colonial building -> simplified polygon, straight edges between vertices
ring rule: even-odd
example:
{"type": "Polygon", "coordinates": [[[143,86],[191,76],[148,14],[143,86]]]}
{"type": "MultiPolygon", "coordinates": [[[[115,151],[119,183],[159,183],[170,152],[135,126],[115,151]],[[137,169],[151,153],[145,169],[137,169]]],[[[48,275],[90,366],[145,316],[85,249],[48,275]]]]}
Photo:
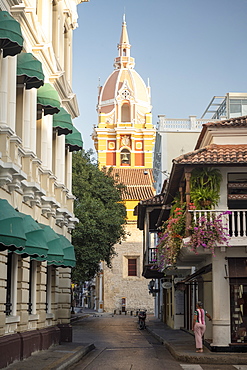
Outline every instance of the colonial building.
{"type": "Polygon", "coordinates": [[[126,185],[126,189],[122,196],[126,206],[128,223],[127,230],[130,234],[127,240],[115,246],[117,254],[113,261],[112,269],[103,266],[103,272],[100,276],[100,284],[101,288],[96,306],[99,310],[112,311],[116,310],[125,311],[135,310],[142,307],[153,311],[153,299],[149,296],[146,281],[142,276],[142,235],[136,226],[136,217],[133,213],[136,205],[140,200],[154,195],[152,172],[152,165],[154,138],[155,130],[152,124],[152,120],[150,96],[150,87],[146,85],[134,68],[136,62],[129,52],[131,47],[128,36],[126,23],[124,18],[122,25],[122,31],[118,48],[118,54],[114,62],[114,70],[105,82],[104,86],[99,88],[98,104],[97,108],[98,114],[98,125],[94,128],[93,138],[98,157],[99,167],[113,167],[113,175],[122,183],[126,185]]]}
{"type": "Polygon", "coordinates": [[[77,1],[14,1],[2,0],[0,6],[0,193],[0,367],[4,367],[16,360],[23,359],[35,351],[48,348],[52,344],[71,340],[70,320],[71,282],[71,269],[75,264],[74,248],[71,244],[71,233],[77,221],[73,214],[72,175],[72,151],[82,149],[81,135],[72,124],[72,119],[79,115],[76,97],[71,88],[72,70],[72,34],[77,25],[77,1]]]}
{"type": "MultiPolygon", "coordinates": [[[[173,159],[170,177],[162,195],[145,202],[139,203],[138,210],[138,225],[147,236],[154,231],[169,217],[171,205],[176,195],[180,193],[180,199],[184,202],[187,227],[192,227],[186,229],[178,249],[173,249],[168,241],[163,244],[163,251],[174,251],[172,267],[167,264],[163,266],[163,277],[155,268],[150,256],[158,251],[149,243],[145,244],[144,270],[147,277],[157,279],[162,279],[161,291],[164,297],[162,319],[174,328],[184,327],[187,331],[191,329],[196,300],[201,299],[213,318],[212,323],[208,324],[204,339],[209,348],[214,351],[246,351],[247,331],[247,308],[246,239],[247,221],[246,215],[247,203],[247,117],[247,116],[214,122],[205,123],[194,150],[173,159]],[[198,175],[203,171],[219,174],[220,197],[212,208],[206,202],[191,206],[192,190],[193,184],[191,180],[195,170],[198,175]],[[204,237],[207,223],[210,234],[206,240],[204,237]],[[217,242],[213,249],[208,247],[214,238],[217,242]],[[195,244],[191,242],[193,235],[198,235],[195,244]],[[202,232],[199,238],[200,229],[202,232]]],[[[209,195],[211,188],[204,184],[205,195],[203,199],[212,202],[214,194],[209,195]]],[[[174,223],[182,220],[177,216],[177,221],[173,219],[174,223]]]]}

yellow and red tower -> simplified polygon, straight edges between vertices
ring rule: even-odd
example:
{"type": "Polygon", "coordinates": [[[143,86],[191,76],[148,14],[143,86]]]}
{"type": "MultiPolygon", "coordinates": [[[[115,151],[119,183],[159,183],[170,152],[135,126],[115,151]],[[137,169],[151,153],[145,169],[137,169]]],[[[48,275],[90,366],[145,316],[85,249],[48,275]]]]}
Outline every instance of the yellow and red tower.
{"type": "Polygon", "coordinates": [[[114,61],[114,70],[108,78],[103,86],[99,87],[99,92],[97,109],[98,115],[98,124],[95,128],[92,136],[98,156],[99,167],[113,167],[115,172],[119,174],[119,180],[127,186],[126,196],[124,196],[126,204],[128,220],[135,220],[133,213],[133,209],[141,199],[146,199],[154,195],[154,191],[152,181],[152,170],[153,150],[155,135],[155,130],[152,124],[151,104],[150,93],[150,87],[145,85],[144,81],[134,69],[135,63],[135,59],[129,55],[131,47],[129,41],[126,22],[124,17],[122,25],[122,30],[119,44],[118,45],[118,55],[114,61]]]}

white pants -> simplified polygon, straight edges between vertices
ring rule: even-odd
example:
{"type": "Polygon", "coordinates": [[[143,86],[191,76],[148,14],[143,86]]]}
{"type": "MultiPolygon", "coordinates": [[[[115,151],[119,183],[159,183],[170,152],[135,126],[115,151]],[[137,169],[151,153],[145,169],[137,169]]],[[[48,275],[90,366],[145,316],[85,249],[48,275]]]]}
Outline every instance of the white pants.
{"type": "Polygon", "coordinates": [[[202,342],[202,338],[204,333],[206,329],[206,325],[198,323],[195,323],[194,328],[195,340],[196,344],[196,348],[203,348],[202,342]]]}

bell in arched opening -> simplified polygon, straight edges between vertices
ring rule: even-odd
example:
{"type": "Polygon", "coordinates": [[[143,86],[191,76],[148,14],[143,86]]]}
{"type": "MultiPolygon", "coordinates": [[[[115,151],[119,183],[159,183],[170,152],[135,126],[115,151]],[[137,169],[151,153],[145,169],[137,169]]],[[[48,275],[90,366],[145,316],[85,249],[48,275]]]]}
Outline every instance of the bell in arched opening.
{"type": "Polygon", "coordinates": [[[130,152],[125,149],[121,152],[121,164],[124,165],[130,165],[130,152]]]}

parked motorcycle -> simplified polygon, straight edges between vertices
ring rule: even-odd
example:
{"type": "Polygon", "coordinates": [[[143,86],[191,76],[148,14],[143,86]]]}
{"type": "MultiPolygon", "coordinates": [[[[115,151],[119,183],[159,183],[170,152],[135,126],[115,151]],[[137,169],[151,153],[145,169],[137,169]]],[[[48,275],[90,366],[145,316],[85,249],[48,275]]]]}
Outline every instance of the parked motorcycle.
{"type": "Polygon", "coordinates": [[[138,313],[138,321],[139,329],[142,330],[146,328],[145,319],[146,321],[146,310],[139,310],[138,313]]]}

